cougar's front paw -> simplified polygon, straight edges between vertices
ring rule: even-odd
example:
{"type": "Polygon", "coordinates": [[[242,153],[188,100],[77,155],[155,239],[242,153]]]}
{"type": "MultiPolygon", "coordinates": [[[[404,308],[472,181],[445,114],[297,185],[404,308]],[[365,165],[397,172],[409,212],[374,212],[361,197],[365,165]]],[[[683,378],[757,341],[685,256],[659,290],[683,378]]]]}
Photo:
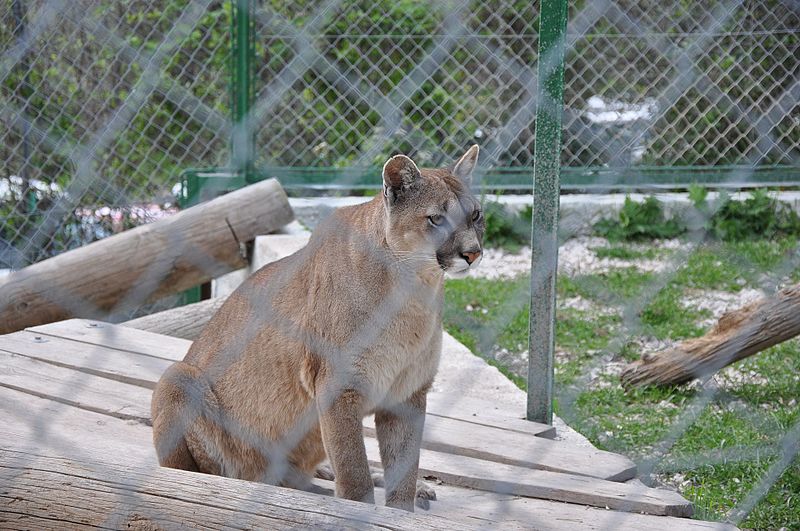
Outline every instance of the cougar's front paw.
{"type": "Polygon", "coordinates": [[[385,488],[384,474],[380,470],[370,467],[370,472],[373,482],[374,487],[385,488]]]}
{"type": "Polygon", "coordinates": [[[323,463],[318,466],[315,472],[315,478],[331,481],[335,479],[334,473],[329,463],[323,463]]]}
{"type": "Polygon", "coordinates": [[[430,510],[430,501],[433,501],[437,500],[435,490],[423,481],[417,481],[417,487],[415,501],[416,507],[426,510],[430,510]]]}

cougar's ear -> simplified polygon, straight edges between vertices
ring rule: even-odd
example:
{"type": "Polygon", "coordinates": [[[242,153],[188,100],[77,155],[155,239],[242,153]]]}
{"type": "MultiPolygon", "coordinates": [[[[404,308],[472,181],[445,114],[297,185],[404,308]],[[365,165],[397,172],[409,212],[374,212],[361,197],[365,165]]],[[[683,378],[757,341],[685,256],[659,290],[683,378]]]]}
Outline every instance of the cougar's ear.
{"type": "Polygon", "coordinates": [[[476,143],[468,149],[464,155],[453,165],[452,173],[460,179],[467,185],[471,185],[472,175],[477,164],[479,153],[479,147],[476,143]]]}
{"type": "Polygon", "coordinates": [[[382,172],[384,195],[390,204],[396,201],[404,192],[418,184],[421,178],[421,174],[419,169],[415,163],[408,157],[404,155],[395,155],[388,160],[384,165],[382,172]]]}

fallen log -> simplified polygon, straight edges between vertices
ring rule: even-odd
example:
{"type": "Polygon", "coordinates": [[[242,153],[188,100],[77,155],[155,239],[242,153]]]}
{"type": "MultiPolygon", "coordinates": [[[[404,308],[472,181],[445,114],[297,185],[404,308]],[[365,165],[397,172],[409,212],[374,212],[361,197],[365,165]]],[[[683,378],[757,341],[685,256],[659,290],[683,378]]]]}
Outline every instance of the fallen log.
{"type": "Polygon", "coordinates": [[[120,323],[124,326],[194,341],[209,320],[225,301],[225,297],[218,297],[166,310],[120,323]]]}
{"type": "Polygon", "coordinates": [[[623,386],[666,385],[682,384],[697,378],[709,376],[726,366],[800,334],[800,284],[782,290],[773,296],[761,299],[737,310],[724,314],[712,330],[702,337],[686,340],[674,347],[657,353],[646,355],[626,367],[621,374],[623,386]]]}
{"type": "MultiPolygon", "coordinates": [[[[225,301],[226,297],[218,297],[191,304],[166,310],[120,323],[124,326],[194,341],[210,319],[225,301]]],[[[285,236],[272,236],[264,239],[260,261],[257,250],[254,258],[256,267],[260,267],[270,262],[278,260],[295,252],[307,242],[307,237],[302,236],[287,240],[285,236]]]]}
{"type": "Polygon", "coordinates": [[[54,455],[47,451],[11,448],[0,448],[0,477],[10,478],[2,483],[4,501],[0,506],[0,519],[3,529],[28,529],[51,530],[104,528],[142,530],[195,528],[228,529],[245,527],[255,529],[365,529],[438,530],[453,527],[460,529],[481,529],[478,519],[456,516],[440,516],[405,511],[268,485],[156,466],[155,459],[147,464],[132,463],[120,456],[87,457],[84,452],[79,459],[54,455]]]}
{"type": "Polygon", "coordinates": [[[112,320],[115,313],[182,291],[233,270],[248,266],[241,246],[258,235],[274,231],[292,221],[294,216],[285,193],[277,180],[270,179],[230,193],[153,223],[135,228],[29,266],[0,280],[0,334],[13,332],[24,328],[74,317],[112,320]]]}

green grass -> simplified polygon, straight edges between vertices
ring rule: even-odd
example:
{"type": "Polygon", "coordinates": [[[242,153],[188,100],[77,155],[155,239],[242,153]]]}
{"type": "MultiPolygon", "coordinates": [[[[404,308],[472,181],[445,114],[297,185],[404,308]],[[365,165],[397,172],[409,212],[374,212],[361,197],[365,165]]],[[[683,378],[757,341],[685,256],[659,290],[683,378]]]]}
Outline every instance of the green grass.
{"type": "Polygon", "coordinates": [[[571,280],[571,292],[582,297],[604,303],[617,303],[638,295],[644,288],[655,280],[655,276],[651,273],[640,272],[634,267],[612,269],[602,273],[577,276],[571,280]]]}
{"type": "Polygon", "coordinates": [[[627,260],[644,259],[652,259],[656,258],[662,254],[658,249],[652,248],[635,248],[631,246],[621,245],[613,245],[606,247],[599,247],[589,249],[594,252],[598,258],[607,258],[627,260]]]}
{"type": "Polygon", "coordinates": [[[641,322],[645,331],[658,339],[680,339],[702,335],[704,331],[697,323],[701,319],[711,315],[707,310],[697,310],[684,306],[681,302],[682,290],[677,284],[671,283],[659,290],[656,294],[640,313],[641,322]]]}
{"type": "MultiPolygon", "coordinates": [[[[643,273],[633,268],[622,268],[599,274],[557,278],[558,298],[582,297],[609,311],[580,311],[569,308],[558,311],[556,333],[558,356],[556,378],[556,412],[600,448],[627,454],[644,466],[652,464],[655,481],[674,484],[695,506],[696,518],[723,520],[731,509],[744,500],[777,461],[780,441],[800,418],[800,339],[789,341],[735,364],[733,369],[757,377],[737,384],[717,376],[722,389],[703,408],[693,408],[700,398],[697,386],[622,390],[616,376],[600,375],[597,381],[587,383],[585,375],[601,358],[629,362],[640,356],[637,338],[679,339],[696,336],[706,331],[698,324],[709,317],[708,312],[686,307],[680,302],[687,293],[710,289],[736,293],[744,287],[757,287],[760,277],[782,270],[784,276],[800,276],[789,260],[797,260],[797,240],[789,238],[775,241],[756,241],[710,244],[692,253],[667,280],[661,274],[643,273]],[[695,418],[686,417],[694,410],[695,418]]],[[[528,308],[528,278],[510,281],[463,279],[446,282],[445,328],[475,352],[488,357],[496,346],[517,353],[527,348],[528,308]],[[467,304],[475,309],[466,313],[467,304]]],[[[741,523],[743,529],[800,529],[800,455],[796,457],[741,523]]],[[[626,260],[655,256],[642,247],[619,244],[595,253],[626,260]]],[[[524,389],[523,375],[510,375],[517,385],[524,389]]]]}

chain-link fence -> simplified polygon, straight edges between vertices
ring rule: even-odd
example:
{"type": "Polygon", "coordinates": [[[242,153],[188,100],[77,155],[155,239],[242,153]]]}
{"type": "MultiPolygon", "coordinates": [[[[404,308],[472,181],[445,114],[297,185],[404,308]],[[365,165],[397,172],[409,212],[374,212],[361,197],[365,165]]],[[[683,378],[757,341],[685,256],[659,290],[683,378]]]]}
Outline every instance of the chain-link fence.
{"type": "MultiPolygon", "coordinates": [[[[438,165],[473,140],[490,148],[490,166],[531,166],[534,119],[530,114],[536,58],[536,6],[529,3],[408,5],[394,2],[346,3],[312,11],[290,8],[262,11],[259,29],[261,66],[257,81],[260,98],[279,105],[269,105],[257,141],[264,163],[283,166],[335,166],[376,164],[394,149],[415,154],[426,164],[438,165]]],[[[796,164],[800,142],[798,135],[796,98],[792,98],[798,65],[798,12],[783,2],[751,2],[722,13],[715,3],[683,3],[603,2],[572,5],[567,58],[563,165],[573,167],[616,167],[633,165],[698,166],[729,164],[796,164]]]]}
{"type": "MultiPolygon", "coordinates": [[[[19,266],[74,246],[125,224],[75,214],[75,207],[123,207],[112,215],[138,221],[125,210],[132,205],[164,204],[184,168],[227,165],[230,130],[229,80],[231,7],[228,2],[143,1],[70,3],[10,0],[2,4],[2,119],[3,263],[19,266]],[[52,199],[69,197],[68,202],[53,212],[52,199]]],[[[534,3],[322,2],[260,5],[256,10],[256,65],[254,122],[258,168],[292,168],[299,182],[323,168],[374,167],[395,151],[407,153],[426,166],[449,160],[472,141],[484,147],[483,168],[527,168],[533,165],[533,146],[537,11],[534,3]]],[[[623,171],[678,168],[665,179],[682,180],[693,169],[734,165],[779,168],[772,181],[796,179],[800,142],[798,83],[800,14],[789,1],[698,4],[636,2],[577,3],[571,7],[566,72],[563,166],[574,170],[600,169],[606,183],[620,179],[623,171]]],[[[339,174],[323,171],[323,183],[339,174]]]]}
{"type": "MultiPolygon", "coordinates": [[[[0,178],[0,268],[17,268],[174,211],[182,170],[232,166],[231,73],[232,2],[207,0],[65,1],[8,0],[0,5],[0,100],[0,147],[5,165],[0,178]]],[[[353,2],[322,0],[318,2],[260,2],[255,9],[255,71],[253,104],[246,133],[255,136],[257,171],[300,183],[313,178],[327,184],[351,185],[366,174],[377,183],[377,168],[393,153],[408,153],[422,166],[447,164],[474,142],[481,145],[480,173],[488,190],[509,183],[500,178],[517,170],[517,189],[530,182],[535,128],[538,12],[533,2],[353,2]]],[[[570,7],[567,41],[562,165],[566,181],[578,173],[584,185],[612,188],[636,174],[666,184],[708,179],[719,183],[796,182],[800,171],[800,6],[795,1],[659,2],[641,1],[577,2],[570,7]]],[[[623,267],[595,278],[566,278],[558,296],[584,309],[558,306],[582,363],[559,362],[559,369],[574,373],[570,384],[557,389],[560,414],[571,421],[585,422],[585,409],[601,409],[622,390],[587,396],[584,388],[609,361],[630,351],[630,342],[652,334],[673,341],[699,332],[696,325],[660,323],[665,307],[693,318],[709,317],[677,304],[696,285],[684,268],[691,259],[712,270],[710,284],[741,290],[740,280],[766,290],[797,279],[797,242],[780,242],[776,248],[726,248],[721,256],[697,247],[710,232],[705,225],[723,205],[720,200],[706,210],[687,239],[662,256],[650,249],[605,249],[610,261],[637,254],[667,265],[632,274],[623,267]],[[729,261],[745,269],[768,264],[774,274],[752,277],[724,269],[729,261]]],[[[667,471],[666,454],[694,427],[698,417],[724,393],[707,381],[694,392],[653,393],[671,426],[638,456],[643,476],[667,471]]],[[[797,419],[791,412],[752,424],[771,433],[766,442],[752,451],[776,457],[725,512],[735,522],[747,516],[786,470],[797,471],[797,419]]],[[[520,315],[530,298],[523,283],[482,289],[505,295],[495,308],[482,307],[491,318],[452,320],[474,347],[519,374],[504,358],[510,328],[529,321],[520,315]]],[[[586,421],[582,427],[615,450],[614,427],[586,421]]],[[[697,463],[725,463],[730,454],[688,454],[697,463]]],[[[448,286],[463,311],[479,314],[474,295],[463,300],[448,286]]],[[[761,413],[740,407],[750,421],[761,413]]],[[[600,257],[592,248],[579,256],[600,257]]],[[[743,452],[742,462],[760,461],[743,452]]],[[[376,314],[378,330],[387,318],[376,314]]]]}

